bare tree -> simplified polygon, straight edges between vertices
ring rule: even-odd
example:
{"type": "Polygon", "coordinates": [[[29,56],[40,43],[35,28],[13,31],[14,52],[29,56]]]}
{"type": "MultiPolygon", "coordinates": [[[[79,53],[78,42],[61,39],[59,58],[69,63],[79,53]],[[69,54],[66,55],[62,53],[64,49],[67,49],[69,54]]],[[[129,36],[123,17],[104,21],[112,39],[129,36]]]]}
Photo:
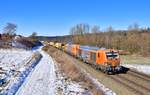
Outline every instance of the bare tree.
{"type": "Polygon", "coordinates": [[[110,26],[105,30],[108,32],[113,32],[114,30],[112,26],[110,26]]]}
{"type": "Polygon", "coordinates": [[[92,41],[96,43],[95,44],[97,47],[99,42],[99,37],[98,33],[100,33],[100,27],[96,25],[92,27],[91,32],[93,35],[92,34],[93,38],[92,36],[92,41]]]}
{"type": "Polygon", "coordinates": [[[6,34],[12,36],[16,34],[15,31],[16,33],[17,25],[12,23],[7,23],[6,27],[4,27],[3,34],[6,34]]]}
{"type": "Polygon", "coordinates": [[[37,32],[33,32],[30,36],[30,37],[34,37],[37,36],[37,32]]]}
{"type": "Polygon", "coordinates": [[[139,31],[140,30],[139,25],[138,23],[134,23],[131,25],[129,25],[128,30],[129,31],[139,31]]]}
{"type": "Polygon", "coordinates": [[[72,36],[74,42],[78,43],[86,39],[84,36],[84,34],[88,34],[90,29],[88,24],[82,23],[80,24],[78,24],[71,28],[70,33],[72,36]]]}
{"type": "Polygon", "coordinates": [[[95,25],[94,27],[93,25],[93,28],[91,30],[92,33],[96,33],[100,32],[100,27],[95,25]]]}
{"type": "Polygon", "coordinates": [[[70,34],[77,35],[82,35],[88,33],[89,33],[89,25],[87,24],[81,23],[83,24],[78,24],[72,28],[71,27],[70,34]]]}

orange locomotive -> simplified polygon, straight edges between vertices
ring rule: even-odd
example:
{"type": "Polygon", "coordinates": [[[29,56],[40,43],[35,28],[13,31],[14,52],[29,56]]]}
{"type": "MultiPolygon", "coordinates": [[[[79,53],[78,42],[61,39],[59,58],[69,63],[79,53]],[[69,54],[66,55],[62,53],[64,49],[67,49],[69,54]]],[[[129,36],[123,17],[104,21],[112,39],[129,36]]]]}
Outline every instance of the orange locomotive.
{"type": "Polygon", "coordinates": [[[76,57],[81,59],[86,63],[90,64],[97,69],[103,70],[102,71],[107,73],[120,72],[122,68],[121,68],[120,64],[120,60],[118,51],[113,49],[107,49],[91,48],[82,46],[75,44],[71,44],[73,45],[66,45],[66,46],[65,50],[69,53],[76,57]]]}

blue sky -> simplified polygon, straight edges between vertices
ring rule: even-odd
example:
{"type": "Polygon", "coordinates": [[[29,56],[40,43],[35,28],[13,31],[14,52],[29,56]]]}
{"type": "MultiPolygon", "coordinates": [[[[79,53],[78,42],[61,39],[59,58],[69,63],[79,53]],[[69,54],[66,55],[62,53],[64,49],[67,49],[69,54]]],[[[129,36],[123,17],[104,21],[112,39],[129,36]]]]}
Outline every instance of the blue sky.
{"type": "Polygon", "coordinates": [[[126,29],[130,24],[137,23],[142,27],[145,27],[150,26],[150,0],[0,0],[0,30],[1,32],[4,26],[5,26],[7,22],[11,22],[16,24],[18,25],[17,34],[21,34],[26,36],[30,35],[34,31],[38,33],[38,35],[56,36],[61,35],[67,35],[69,32],[70,28],[76,24],[81,23],[87,23],[91,25],[99,25],[101,29],[101,30],[105,30],[108,26],[112,25],[115,29],[126,29]]]}

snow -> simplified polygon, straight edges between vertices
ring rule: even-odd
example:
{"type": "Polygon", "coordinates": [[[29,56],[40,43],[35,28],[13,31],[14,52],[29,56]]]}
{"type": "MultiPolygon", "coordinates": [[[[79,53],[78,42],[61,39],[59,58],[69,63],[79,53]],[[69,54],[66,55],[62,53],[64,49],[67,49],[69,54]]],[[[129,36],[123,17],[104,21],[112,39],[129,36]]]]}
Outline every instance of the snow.
{"type": "Polygon", "coordinates": [[[65,76],[61,74],[60,74],[54,60],[46,53],[39,48],[38,50],[42,55],[43,57],[32,73],[31,73],[21,87],[18,91],[16,95],[82,95],[80,94],[84,91],[83,90],[80,85],[70,80],[66,80],[65,76]]]}
{"type": "MultiPolygon", "coordinates": [[[[73,81],[65,76],[59,69],[56,64],[56,61],[53,59],[46,53],[40,49],[43,47],[37,47],[39,48],[35,48],[31,51],[27,51],[22,49],[7,49],[5,50],[1,49],[0,52],[0,72],[3,72],[3,74],[0,74],[1,81],[0,82],[0,86],[2,82],[3,84],[3,78],[6,82],[9,81],[9,83],[3,88],[7,89],[7,90],[2,91],[6,93],[2,94],[3,95],[49,95],[88,95],[92,95],[91,92],[85,90],[80,83],[73,81]],[[29,64],[26,63],[32,59],[32,55],[38,51],[42,56],[43,56],[39,62],[35,59],[29,64]],[[1,69],[2,67],[2,71],[1,69]]],[[[97,87],[102,89],[101,90],[107,95],[115,95],[115,93],[111,90],[107,88],[102,84],[91,76],[90,75],[86,75],[88,76],[92,79],[95,84],[97,84],[97,87]]],[[[2,87],[1,85],[0,88],[2,87]]],[[[1,92],[1,88],[0,90],[1,92]]]]}
{"type": "Polygon", "coordinates": [[[35,69],[29,76],[25,82],[19,90],[16,95],[54,95],[55,91],[55,77],[56,79],[54,64],[51,58],[52,57],[49,57],[46,53],[41,51],[41,53],[43,57],[36,67],[35,69]]]}
{"type": "Polygon", "coordinates": [[[42,52],[42,47],[36,47],[38,48],[34,48],[32,51],[28,51],[21,49],[1,49],[0,52],[0,72],[3,74],[0,74],[0,95],[45,95],[61,95],[58,93],[61,93],[64,95],[81,95],[81,94],[84,90],[81,86],[81,85],[69,79],[66,80],[66,77],[60,73],[58,73],[58,69],[55,62],[48,54],[43,51],[42,52]],[[37,51],[41,53],[43,57],[42,58],[38,63],[36,59],[33,59],[32,58],[32,55],[36,53],[37,51]],[[60,91],[60,89],[62,89],[61,92],[60,91]],[[31,61],[30,61],[31,59],[33,60],[31,61]]]}
{"type": "Polygon", "coordinates": [[[61,77],[61,80],[60,78],[59,80],[60,77],[58,77],[58,81],[57,79],[56,85],[58,86],[56,86],[57,92],[53,95],[83,95],[83,93],[85,93],[84,87],[83,89],[82,87],[79,83],[75,82],[68,78],[69,79],[65,79],[65,77],[61,77]]]}
{"type": "MultiPolygon", "coordinates": [[[[14,95],[22,84],[31,71],[32,71],[40,59],[41,57],[39,53],[37,52],[28,51],[21,49],[1,49],[0,52],[0,67],[1,67],[0,71],[3,72],[4,78],[0,77],[1,83],[0,95],[14,95]],[[35,57],[32,56],[35,55],[35,57]]],[[[2,75],[1,73],[0,75],[2,75]]]]}
{"type": "Polygon", "coordinates": [[[30,51],[28,51],[20,49],[0,49],[0,73],[1,71],[0,77],[1,75],[0,80],[0,85],[1,83],[0,90],[0,94],[2,93],[6,93],[7,91],[13,89],[10,87],[14,87],[12,86],[16,85],[16,81],[21,77],[17,77],[22,74],[21,73],[20,69],[25,67],[26,63],[32,58],[32,54],[34,54],[30,51]]]}
{"type": "Polygon", "coordinates": [[[16,69],[22,67],[23,67],[24,63],[25,62],[30,59],[30,58],[33,53],[30,51],[28,51],[20,49],[11,49],[13,50],[10,49],[6,50],[8,49],[4,50],[6,49],[0,49],[0,67],[1,67],[5,70],[16,69]]]}
{"type": "Polygon", "coordinates": [[[150,65],[142,64],[122,64],[122,66],[124,66],[128,68],[134,69],[138,71],[146,74],[150,74],[150,65]]]}
{"type": "MultiPolygon", "coordinates": [[[[76,82],[71,80],[70,78],[66,77],[66,75],[60,71],[56,65],[55,64],[56,72],[56,77],[57,75],[56,82],[57,87],[56,85],[57,93],[56,91],[55,95],[88,95],[83,93],[91,93],[89,92],[88,92],[83,88],[82,87],[79,83],[76,82]]],[[[92,94],[87,94],[90,95],[92,94]]],[[[54,61],[55,63],[55,60],[54,61]]]]}

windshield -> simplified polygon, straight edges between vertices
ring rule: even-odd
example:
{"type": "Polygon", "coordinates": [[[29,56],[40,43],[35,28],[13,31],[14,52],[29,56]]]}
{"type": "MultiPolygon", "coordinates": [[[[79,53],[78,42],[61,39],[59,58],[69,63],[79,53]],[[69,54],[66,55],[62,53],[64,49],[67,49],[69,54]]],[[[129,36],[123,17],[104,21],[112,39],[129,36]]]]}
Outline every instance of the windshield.
{"type": "Polygon", "coordinates": [[[119,56],[117,52],[106,52],[106,55],[108,59],[111,58],[119,58],[119,56]]]}

